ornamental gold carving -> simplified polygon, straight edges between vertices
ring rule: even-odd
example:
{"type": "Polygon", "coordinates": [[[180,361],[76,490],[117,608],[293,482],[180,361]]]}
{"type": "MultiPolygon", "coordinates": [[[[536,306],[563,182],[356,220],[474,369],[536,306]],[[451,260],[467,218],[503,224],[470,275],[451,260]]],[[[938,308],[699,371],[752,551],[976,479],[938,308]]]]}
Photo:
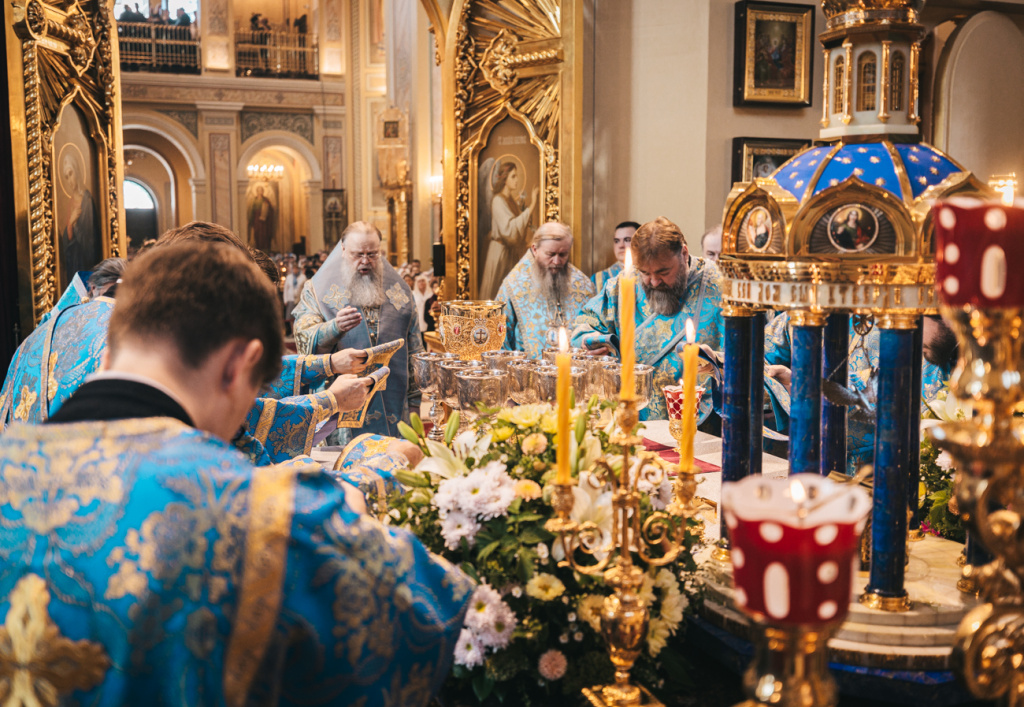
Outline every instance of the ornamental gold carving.
{"type": "MultiPolygon", "coordinates": [[[[570,0],[456,0],[445,31],[447,42],[443,64],[446,106],[445,153],[453,157],[445,163],[443,235],[455,264],[448,272],[455,298],[485,299],[509,270],[497,271],[497,282],[485,283],[481,279],[492,271],[484,266],[489,248],[506,248],[504,260],[511,267],[526,248],[533,230],[546,220],[564,221],[577,233],[581,225],[578,140],[575,134],[581,110],[581,94],[577,87],[582,74],[578,66],[581,50],[576,39],[582,29],[581,3],[570,0]],[[530,209],[529,223],[510,236],[498,236],[496,207],[491,206],[502,198],[515,215],[530,209]],[[517,176],[506,190],[513,167],[517,176]]],[[[577,260],[582,250],[581,237],[574,242],[574,256],[577,260]]]]}
{"type": "Polygon", "coordinates": [[[123,225],[120,220],[121,138],[119,87],[114,67],[118,61],[111,6],[104,0],[83,0],[47,3],[36,0],[15,0],[5,6],[5,18],[20,41],[7,44],[7,62],[12,75],[19,71],[23,80],[9,82],[12,114],[16,212],[22,323],[27,332],[51,307],[76,270],[87,269],[103,258],[121,255],[124,246],[123,225]]]}

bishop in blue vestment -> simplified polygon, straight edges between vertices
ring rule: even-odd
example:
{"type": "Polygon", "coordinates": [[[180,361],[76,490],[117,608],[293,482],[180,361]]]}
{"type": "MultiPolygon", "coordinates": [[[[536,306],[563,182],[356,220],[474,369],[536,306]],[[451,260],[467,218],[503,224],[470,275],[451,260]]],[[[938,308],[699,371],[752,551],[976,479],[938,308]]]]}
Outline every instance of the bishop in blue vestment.
{"type": "Polygon", "coordinates": [[[418,410],[421,396],[410,368],[412,355],[424,350],[411,291],[392,266],[383,259],[380,233],[372,224],[357,221],[345,229],[341,241],[315,275],[304,287],[298,304],[293,311],[296,345],[301,354],[323,354],[346,348],[364,349],[399,339],[406,343],[391,358],[387,388],[373,397],[364,426],[355,430],[341,430],[337,440],[343,444],[359,434],[366,432],[398,437],[398,421],[409,421],[409,409],[418,410]]]}
{"type": "Polygon", "coordinates": [[[540,359],[544,349],[558,344],[550,338],[560,325],[570,329],[583,304],[594,295],[594,285],[583,273],[569,262],[573,240],[571,232],[563,223],[550,222],[542,225],[534,234],[532,246],[503,281],[495,299],[505,303],[506,325],[505,349],[525,351],[531,359],[540,359]]]}
{"type": "MultiPolygon", "coordinates": [[[[696,330],[696,341],[718,352],[723,349],[724,335],[718,270],[697,257],[690,256],[684,238],[677,226],[665,218],[643,225],[634,235],[631,245],[638,275],[635,286],[635,349],[637,362],[654,367],[654,388],[649,405],[641,413],[641,419],[666,419],[667,412],[662,390],[664,386],[676,385],[682,377],[682,361],[675,348],[684,341],[686,319],[692,320],[696,330]]],[[[585,305],[576,320],[571,339],[572,346],[588,348],[596,352],[609,351],[617,355],[620,351],[619,274],[611,280],[600,293],[585,305]]],[[[702,410],[709,413],[711,395],[702,397],[702,410]]]]}

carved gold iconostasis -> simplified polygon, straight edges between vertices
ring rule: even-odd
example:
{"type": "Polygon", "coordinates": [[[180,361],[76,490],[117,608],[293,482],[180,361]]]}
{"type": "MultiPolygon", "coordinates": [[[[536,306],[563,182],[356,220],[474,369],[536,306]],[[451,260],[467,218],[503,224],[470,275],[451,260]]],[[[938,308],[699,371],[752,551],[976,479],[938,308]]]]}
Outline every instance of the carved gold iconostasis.
{"type": "Polygon", "coordinates": [[[45,3],[38,0],[14,0],[5,4],[7,64],[10,97],[21,324],[26,332],[55,304],[76,271],[89,269],[103,258],[121,255],[124,249],[123,214],[119,189],[122,177],[119,86],[116,69],[118,62],[111,3],[104,0],[68,0],[45,3]]]}
{"type": "MultiPolygon", "coordinates": [[[[477,299],[491,297],[526,249],[537,225],[552,220],[565,222],[579,235],[582,220],[580,123],[582,108],[582,2],[574,0],[455,0],[448,17],[435,0],[423,0],[439,47],[443,44],[443,105],[455,108],[444,112],[444,154],[443,239],[446,245],[446,297],[477,299]]],[[[579,237],[574,240],[573,262],[578,263],[583,246],[579,237]]]]}

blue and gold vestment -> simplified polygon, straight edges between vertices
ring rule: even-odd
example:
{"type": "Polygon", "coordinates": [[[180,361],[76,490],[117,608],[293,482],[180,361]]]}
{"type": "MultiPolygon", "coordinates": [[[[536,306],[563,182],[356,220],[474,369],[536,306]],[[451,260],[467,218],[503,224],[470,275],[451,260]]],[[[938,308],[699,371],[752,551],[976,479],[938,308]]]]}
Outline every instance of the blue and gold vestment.
{"type": "Polygon", "coordinates": [[[12,426],[0,439],[0,692],[13,704],[139,705],[143,704],[216,705],[274,704],[425,705],[446,675],[473,584],[459,570],[429,552],[408,532],[387,527],[346,507],[343,489],[319,470],[294,464],[253,469],[234,448],[169,417],[121,421],[12,426]]]}
{"type": "Polygon", "coordinates": [[[339,439],[343,444],[362,432],[398,437],[398,421],[408,422],[410,409],[418,410],[421,396],[411,370],[411,356],[424,349],[410,289],[390,264],[383,263],[384,300],[376,313],[376,327],[372,333],[365,308],[357,308],[364,317],[359,324],[347,332],[341,333],[335,319],[337,312],[351,305],[351,293],[344,286],[341,267],[342,249],[339,244],[310,281],[304,287],[293,313],[296,345],[301,354],[327,354],[345,348],[368,349],[373,346],[398,339],[404,340],[406,344],[392,355],[386,389],[375,395],[368,409],[364,426],[356,430],[339,430],[339,439]]]}
{"type": "MultiPolygon", "coordinates": [[[[852,391],[860,393],[865,391],[879,365],[879,329],[875,325],[864,337],[857,333],[851,322],[849,336],[850,344],[848,361],[848,386],[852,391]]],[[[854,473],[861,465],[873,463],[875,430],[874,422],[851,416],[847,426],[847,464],[849,473],[854,473]]],[[[788,312],[782,312],[767,324],[765,331],[765,363],[790,367],[792,352],[790,318],[788,312]]],[[[928,412],[927,402],[935,400],[937,395],[945,386],[950,373],[927,361],[922,359],[922,372],[921,411],[928,412]]],[[[788,425],[789,401],[788,397],[781,401],[788,425]]],[[[827,370],[822,375],[829,375],[827,370]]]]}
{"type": "Polygon", "coordinates": [[[530,249],[509,272],[494,299],[505,303],[506,327],[505,349],[526,351],[531,359],[541,359],[543,349],[548,347],[547,336],[552,324],[560,318],[568,329],[583,306],[595,293],[593,283],[577,268],[568,263],[569,281],[566,299],[559,307],[540,292],[531,273],[535,257],[530,249]]]}
{"type": "Polygon", "coordinates": [[[591,276],[591,280],[594,284],[597,293],[601,293],[608,282],[622,271],[623,267],[623,263],[617,262],[611,266],[603,270],[596,272],[591,276]]]}
{"type": "MultiPolygon", "coordinates": [[[[654,367],[654,387],[649,405],[641,413],[641,419],[666,419],[667,412],[662,390],[665,386],[676,385],[682,376],[682,360],[676,352],[676,346],[684,340],[686,319],[692,319],[696,328],[696,342],[710,346],[715,351],[722,351],[724,344],[724,324],[721,313],[721,295],[719,287],[719,271],[700,258],[691,257],[684,301],[680,311],[673,316],[654,314],[639,277],[635,286],[636,305],[635,314],[635,349],[637,362],[654,367]]],[[[604,343],[617,354],[620,350],[619,279],[617,275],[607,283],[602,291],[585,305],[577,318],[571,339],[571,346],[592,348],[604,343]]]]}
{"type": "MultiPolygon", "coordinates": [[[[83,299],[72,284],[43,323],[27,337],[16,352],[0,393],[0,432],[13,421],[44,423],[99,367],[106,344],[107,329],[115,300],[105,297],[83,299]]],[[[331,394],[303,395],[299,394],[323,385],[331,373],[330,356],[286,356],[283,360],[282,374],[270,387],[266,397],[258,398],[247,418],[247,431],[236,443],[256,465],[266,465],[310,452],[314,427],[337,412],[337,404],[331,394]]]]}

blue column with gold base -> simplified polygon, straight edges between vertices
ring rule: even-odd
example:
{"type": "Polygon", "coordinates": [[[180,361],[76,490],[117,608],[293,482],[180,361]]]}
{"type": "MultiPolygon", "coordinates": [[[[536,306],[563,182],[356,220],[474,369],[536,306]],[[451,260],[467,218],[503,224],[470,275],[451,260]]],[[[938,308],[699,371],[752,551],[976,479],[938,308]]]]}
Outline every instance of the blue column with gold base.
{"type": "Polygon", "coordinates": [[[790,319],[792,326],[792,352],[791,405],[789,431],[789,452],[790,474],[805,473],[819,473],[821,450],[821,421],[822,401],[821,396],[823,327],[825,319],[824,314],[797,309],[791,313],[790,319]]]}
{"type": "Polygon", "coordinates": [[[921,406],[923,343],[923,331],[921,318],[917,318],[916,326],[913,330],[913,381],[910,389],[917,392],[917,404],[913,406],[910,412],[912,417],[910,432],[910,462],[908,486],[908,506],[911,513],[908,528],[908,539],[913,540],[923,540],[923,534],[920,528],[920,518],[918,514],[920,499],[920,438],[921,406]]]}
{"type": "MultiPolygon", "coordinates": [[[[750,474],[751,414],[751,372],[755,363],[759,366],[763,376],[763,330],[760,338],[762,354],[759,360],[753,361],[751,353],[754,313],[751,309],[740,307],[724,307],[722,311],[725,325],[723,388],[722,395],[722,435],[723,447],[722,482],[738,481],[750,474]]],[[[724,515],[720,513],[721,539],[727,539],[727,530],[724,520],[724,515]]]]}
{"type": "MultiPolygon", "coordinates": [[[[869,607],[892,611],[902,611],[910,608],[910,602],[904,584],[906,553],[909,468],[910,463],[911,423],[915,418],[911,408],[918,405],[921,390],[913,391],[914,373],[914,329],[918,318],[910,315],[884,316],[879,323],[879,372],[874,457],[874,482],[871,539],[871,564],[868,584],[859,601],[869,607]]],[[[915,366],[920,369],[919,359],[915,366]]]]}
{"type": "Polygon", "coordinates": [[[750,444],[748,456],[749,462],[748,475],[762,474],[763,446],[764,407],[764,343],[765,313],[761,311],[754,311],[751,318],[750,369],[750,393],[749,424],[750,444]]]}
{"type": "MultiPolygon", "coordinates": [[[[847,473],[847,406],[832,403],[823,398],[821,424],[822,448],[820,464],[820,473],[826,476],[835,471],[847,473]]],[[[823,377],[827,380],[842,386],[848,386],[849,330],[850,315],[846,313],[831,313],[828,317],[825,325],[823,347],[823,377]]]]}

